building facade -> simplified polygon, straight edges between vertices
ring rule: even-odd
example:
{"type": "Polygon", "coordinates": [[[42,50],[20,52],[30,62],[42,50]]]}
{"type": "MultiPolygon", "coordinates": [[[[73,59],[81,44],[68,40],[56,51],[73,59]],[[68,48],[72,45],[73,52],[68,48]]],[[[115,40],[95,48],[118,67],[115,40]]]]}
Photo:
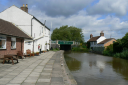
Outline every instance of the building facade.
{"type": "Polygon", "coordinates": [[[0,19],[0,57],[6,54],[17,54],[18,51],[24,52],[24,39],[29,39],[29,40],[33,39],[18,28],[13,24],[4,20],[0,19]]]}
{"type": "Polygon", "coordinates": [[[50,29],[47,27],[45,25],[32,15],[28,13],[28,8],[27,4],[25,5],[24,5],[20,8],[17,7],[13,5],[14,6],[12,6],[0,13],[0,18],[13,23],[15,24],[15,26],[19,27],[23,32],[27,34],[33,38],[33,40],[31,40],[25,39],[24,42],[24,54],[28,48],[29,49],[33,52],[33,51],[35,52],[39,52],[41,49],[41,51],[45,50],[49,50],[50,33],[50,29]],[[40,45],[40,49],[39,47],[40,45]]]}

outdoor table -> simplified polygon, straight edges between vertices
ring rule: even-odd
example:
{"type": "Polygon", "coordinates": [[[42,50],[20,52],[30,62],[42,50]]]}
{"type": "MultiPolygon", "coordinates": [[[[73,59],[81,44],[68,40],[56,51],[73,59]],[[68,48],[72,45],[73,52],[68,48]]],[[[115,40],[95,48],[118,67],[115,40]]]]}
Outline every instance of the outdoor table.
{"type": "Polygon", "coordinates": [[[17,64],[18,63],[18,59],[17,55],[13,54],[6,54],[8,55],[4,55],[3,65],[6,59],[7,61],[8,59],[8,63],[11,59],[12,60],[12,64],[14,64],[13,60],[17,60],[17,64]],[[16,57],[17,58],[14,57],[15,55],[16,57]]]}

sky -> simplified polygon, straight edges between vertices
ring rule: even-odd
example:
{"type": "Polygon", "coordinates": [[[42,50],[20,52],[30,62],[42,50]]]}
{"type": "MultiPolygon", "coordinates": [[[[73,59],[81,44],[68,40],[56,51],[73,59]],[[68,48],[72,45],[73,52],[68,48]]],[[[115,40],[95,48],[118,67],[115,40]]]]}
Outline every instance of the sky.
{"type": "Polygon", "coordinates": [[[58,28],[65,25],[72,26],[74,26],[82,29],[84,37],[84,40],[87,41],[90,39],[90,34],[92,34],[94,36],[99,36],[101,31],[103,31],[106,38],[112,38],[119,39],[123,37],[128,31],[128,0],[0,0],[0,12],[1,12],[10,7],[13,5],[14,5],[20,8],[24,4],[28,4],[28,12],[32,15],[39,19],[43,24],[46,19],[46,26],[50,28],[52,34],[52,31],[56,28],[58,28]]]}

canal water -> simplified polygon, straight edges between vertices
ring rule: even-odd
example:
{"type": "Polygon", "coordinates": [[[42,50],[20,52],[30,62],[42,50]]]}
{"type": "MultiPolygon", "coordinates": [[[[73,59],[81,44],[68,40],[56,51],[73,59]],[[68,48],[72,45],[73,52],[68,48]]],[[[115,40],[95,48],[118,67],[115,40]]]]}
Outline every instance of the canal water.
{"type": "Polygon", "coordinates": [[[121,59],[117,58],[109,57],[101,55],[90,53],[73,53],[65,52],[65,59],[69,69],[74,77],[75,79],[78,84],[79,85],[128,85],[128,60],[121,59]]]}

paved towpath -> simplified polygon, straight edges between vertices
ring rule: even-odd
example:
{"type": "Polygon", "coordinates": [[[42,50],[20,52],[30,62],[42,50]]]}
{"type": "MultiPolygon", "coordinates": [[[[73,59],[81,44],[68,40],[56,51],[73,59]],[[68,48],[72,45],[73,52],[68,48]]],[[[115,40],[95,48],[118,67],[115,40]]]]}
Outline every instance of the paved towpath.
{"type": "Polygon", "coordinates": [[[44,53],[40,54],[40,56],[36,56],[28,58],[21,60],[23,59],[19,59],[19,63],[17,64],[11,65],[13,64],[1,64],[0,62],[0,85],[70,85],[67,83],[69,83],[66,76],[63,74],[63,70],[60,68],[62,68],[60,59],[60,55],[62,55],[62,52],[60,51],[56,52],[51,51],[44,53]]]}

